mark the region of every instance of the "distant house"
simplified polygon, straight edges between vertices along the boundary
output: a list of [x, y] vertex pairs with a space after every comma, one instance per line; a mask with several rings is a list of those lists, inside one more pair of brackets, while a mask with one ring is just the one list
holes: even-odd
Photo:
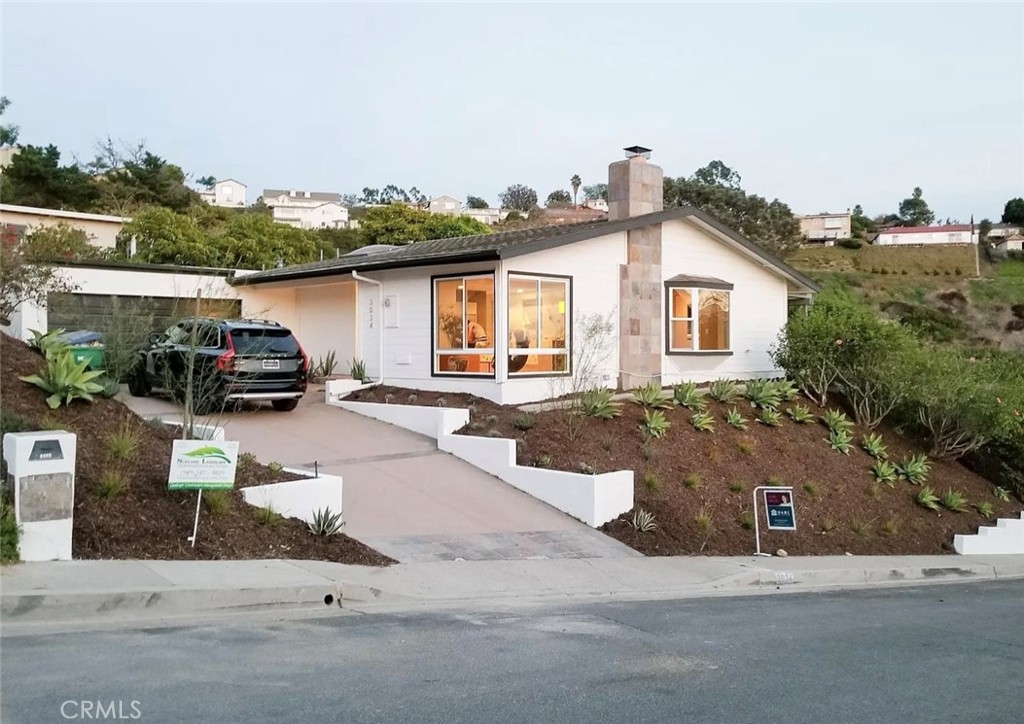
[[608, 202], [604, 199], [599, 198], [593, 199], [588, 198], [584, 200], [583, 206], [597, 211], [608, 212], [609, 209]]
[[433, 214], [459, 215], [462, 204], [459, 199], [446, 195], [439, 196], [430, 198], [425, 204], [425, 209]]
[[461, 210], [461, 214], [477, 220], [483, 223], [490, 225], [497, 224], [508, 216], [511, 210], [496, 208], [487, 208], [477, 209], [466, 207]]
[[33, 229], [57, 226], [62, 224], [84, 231], [93, 245], [106, 249], [116, 248], [116, 239], [124, 224], [131, 219], [125, 217], [5, 204], [0, 204], [0, 227], [8, 234], [22, 237]]
[[1009, 237], [1016, 235], [1021, 234], [1022, 228], [1020, 224], [1004, 223], [998, 223], [993, 225], [988, 234], [988, 239], [997, 239]]
[[897, 245], [945, 245], [977, 244], [979, 237], [976, 227], [971, 224], [954, 224], [950, 225], [915, 227], [891, 227], [880, 232], [873, 243], [880, 246]]
[[801, 235], [807, 240], [808, 244], [820, 244], [826, 246], [834, 246], [836, 240], [850, 238], [852, 234], [851, 227], [852, 215], [848, 209], [845, 213], [827, 213], [804, 215], [798, 216]]
[[546, 223], [555, 224], [574, 223], [588, 221], [594, 221], [603, 220], [608, 218], [608, 212], [586, 207], [569, 207], [565, 208], [546, 208], [542, 209]]
[[199, 191], [200, 197], [207, 203], [214, 206], [229, 207], [247, 207], [247, 185], [233, 179], [223, 179], [216, 182], [212, 188]]
[[1024, 235], [1016, 233], [1011, 236], [1001, 238], [997, 241], [993, 241], [993, 248], [998, 251], [1003, 252], [1007, 252], [1014, 251], [1019, 252], [1024, 251]]
[[264, 189], [262, 197], [263, 203], [271, 208], [273, 221], [305, 229], [328, 228], [345, 228], [349, 227], [348, 209], [341, 204], [341, 196], [337, 193], [268, 189]]

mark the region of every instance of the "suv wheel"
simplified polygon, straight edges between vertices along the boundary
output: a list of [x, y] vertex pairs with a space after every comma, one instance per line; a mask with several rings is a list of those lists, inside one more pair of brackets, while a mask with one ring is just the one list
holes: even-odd
[[146, 397], [150, 395], [151, 391], [151, 387], [145, 377], [145, 368], [140, 364], [133, 369], [128, 378], [128, 387], [131, 395], [137, 397]]
[[283, 399], [279, 400], [272, 400], [273, 408], [277, 411], [292, 411], [297, 407], [299, 400], [297, 399]]

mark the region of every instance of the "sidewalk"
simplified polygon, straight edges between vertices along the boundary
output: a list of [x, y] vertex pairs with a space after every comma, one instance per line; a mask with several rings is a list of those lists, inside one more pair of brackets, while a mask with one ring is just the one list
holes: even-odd
[[0, 615], [5, 623], [119, 620], [234, 611], [243, 612], [277, 607], [323, 609], [325, 604], [362, 611], [385, 607], [430, 606], [491, 602], [526, 604], [561, 599], [661, 599], [919, 583], [1024, 578], [1024, 555], [984, 556], [949, 556], [884, 557], [686, 558], [566, 559], [405, 563], [382, 569], [317, 561], [81, 561], [23, 564], [6, 567], [0, 573]]

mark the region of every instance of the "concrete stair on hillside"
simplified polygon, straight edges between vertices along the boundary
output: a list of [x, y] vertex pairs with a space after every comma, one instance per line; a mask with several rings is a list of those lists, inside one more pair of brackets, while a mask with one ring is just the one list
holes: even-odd
[[980, 527], [977, 535], [956, 535], [954, 539], [954, 547], [957, 553], [965, 555], [990, 554], [1024, 554], [1024, 512], [1022, 512], [1019, 519], [1009, 518], [998, 519], [995, 526]]

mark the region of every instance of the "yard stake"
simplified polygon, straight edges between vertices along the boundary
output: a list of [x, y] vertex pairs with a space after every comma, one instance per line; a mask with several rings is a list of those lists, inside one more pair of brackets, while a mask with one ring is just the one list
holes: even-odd
[[198, 490], [196, 509], [193, 532], [192, 536], [189, 539], [192, 548], [194, 548], [196, 540], [200, 513], [200, 508], [202, 493], [202, 489]]

